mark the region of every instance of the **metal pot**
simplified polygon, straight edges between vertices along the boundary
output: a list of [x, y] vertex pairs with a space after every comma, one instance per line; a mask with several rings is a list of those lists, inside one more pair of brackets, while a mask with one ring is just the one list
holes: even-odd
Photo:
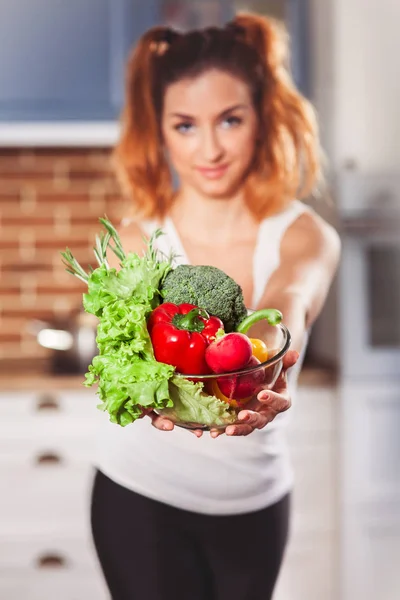
[[95, 316], [82, 312], [80, 312], [67, 319], [54, 319], [48, 322], [37, 320], [31, 321], [29, 325], [29, 331], [35, 335], [38, 343], [43, 347], [52, 349], [50, 365], [50, 369], [52, 373], [63, 374], [78, 374], [85, 373], [94, 356], [99, 352], [96, 345], [96, 330], [98, 322]]

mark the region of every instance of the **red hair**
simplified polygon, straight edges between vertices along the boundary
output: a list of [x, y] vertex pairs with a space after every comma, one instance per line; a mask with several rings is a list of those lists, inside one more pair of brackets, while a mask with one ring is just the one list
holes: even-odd
[[240, 14], [224, 28], [210, 28], [181, 34], [165, 27], [155, 27], [142, 36], [127, 64], [126, 98], [122, 118], [122, 133], [114, 152], [116, 171], [123, 188], [134, 202], [135, 216], [140, 217], [162, 216], [169, 210], [174, 198], [170, 170], [164, 155], [160, 124], [165, 90], [171, 84], [184, 78], [193, 78], [211, 69], [218, 69], [238, 77], [248, 84], [259, 120], [259, 139], [256, 146], [253, 164], [245, 184], [246, 201], [253, 214], [260, 219], [283, 209], [294, 198], [304, 198], [311, 193], [320, 175], [320, 152], [316, 119], [312, 106], [293, 85], [288, 66], [288, 40], [284, 30], [271, 19], [251, 14]]

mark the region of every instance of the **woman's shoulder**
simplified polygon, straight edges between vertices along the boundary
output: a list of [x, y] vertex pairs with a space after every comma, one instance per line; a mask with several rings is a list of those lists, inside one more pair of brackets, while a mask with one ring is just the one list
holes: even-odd
[[287, 253], [306, 254], [312, 256], [331, 255], [329, 256], [338, 257], [340, 253], [340, 237], [335, 227], [322, 217], [313, 209], [303, 204], [304, 208], [298, 216], [288, 228], [282, 240], [282, 253]]

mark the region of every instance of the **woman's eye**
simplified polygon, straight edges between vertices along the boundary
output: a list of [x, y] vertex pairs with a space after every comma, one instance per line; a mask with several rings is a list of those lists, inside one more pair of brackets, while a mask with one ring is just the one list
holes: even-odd
[[229, 128], [237, 126], [241, 124], [242, 123], [242, 119], [238, 117], [234, 116], [232, 116], [227, 118], [222, 121], [222, 126], [225, 128]]
[[186, 123], [180, 123], [174, 127], [180, 133], [188, 133], [192, 130], [194, 126], [193, 123], [188, 122]]

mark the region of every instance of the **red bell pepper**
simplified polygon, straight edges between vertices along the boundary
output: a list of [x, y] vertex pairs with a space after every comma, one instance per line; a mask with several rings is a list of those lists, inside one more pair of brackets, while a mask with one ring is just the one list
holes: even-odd
[[211, 316], [204, 310], [192, 304], [187, 303], [178, 305], [171, 303], [163, 303], [151, 313], [148, 323], [148, 328], [152, 343], [156, 360], [168, 364], [175, 366], [179, 373], [195, 375], [211, 373], [205, 359], [205, 351], [208, 346], [215, 338], [217, 331], [224, 328], [222, 321], [217, 317]]

